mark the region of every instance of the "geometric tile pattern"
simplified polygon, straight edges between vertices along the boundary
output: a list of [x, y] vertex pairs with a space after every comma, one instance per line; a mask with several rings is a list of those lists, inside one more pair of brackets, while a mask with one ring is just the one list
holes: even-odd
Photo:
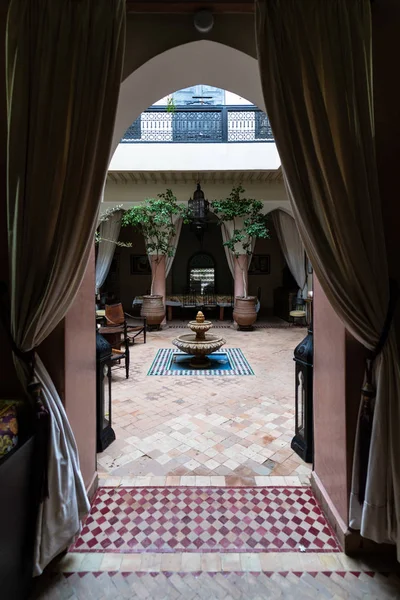
[[163, 348], [158, 351], [148, 373], [149, 376], [233, 376], [254, 375], [252, 370], [242, 351], [238, 348], [224, 348], [224, 353], [226, 354], [230, 364], [230, 368], [222, 369], [212, 368], [214, 369], [189, 369], [177, 370], [171, 369], [171, 364], [176, 356], [185, 356], [185, 353], [175, 349]]
[[309, 488], [203, 488], [179, 487], [107, 488], [100, 488], [78, 539], [70, 551], [75, 552], [189, 552], [325, 552], [340, 551], [335, 538], [312, 493]]
[[315, 599], [334, 600], [360, 598], [367, 598], [371, 600], [386, 600], [400, 597], [400, 580], [396, 574], [355, 571], [295, 572], [280, 571], [276, 572], [197, 573], [145, 572], [112, 572], [49, 573], [36, 580], [36, 588], [31, 600], [57, 600], [61, 599], [76, 600], [90, 599], [105, 600], [139, 599], [144, 600], [169, 599], [196, 600], [202, 599], [215, 600], [224, 600], [233, 599], [237, 600], [292, 599]]
[[147, 377], [147, 373], [158, 349], [168, 347], [177, 333], [170, 329], [149, 333], [146, 344], [135, 343], [132, 347], [129, 379], [125, 379], [124, 369], [114, 369], [112, 375], [113, 426], [117, 439], [102, 453], [98, 454], [98, 469], [101, 476], [125, 477], [148, 476], [162, 477], [197, 476], [225, 476], [229, 485], [239, 485], [239, 478], [247, 485], [254, 485], [254, 476], [297, 476], [306, 484], [311, 470], [292, 449], [290, 444], [294, 434], [294, 373], [293, 350], [304, 337], [306, 330], [297, 326], [285, 329], [267, 329], [250, 332], [229, 331], [229, 346], [242, 347], [255, 373], [254, 377]]

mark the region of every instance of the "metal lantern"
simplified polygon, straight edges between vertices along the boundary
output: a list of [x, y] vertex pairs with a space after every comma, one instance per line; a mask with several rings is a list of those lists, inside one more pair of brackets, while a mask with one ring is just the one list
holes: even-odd
[[[292, 440], [291, 447], [305, 462], [309, 463], [313, 461], [313, 341], [312, 316], [311, 316], [307, 335], [298, 346], [294, 349], [294, 360], [296, 364], [295, 371], [295, 435]], [[311, 298], [310, 301], [310, 310], [311, 308]]]
[[192, 198], [189, 199], [188, 204], [189, 213], [191, 230], [201, 237], [207, 228], [207, 218], [209, 210], [209, 202], [205, 198], [204, 193], [201, 188], [200, 184], [199, 182]]
[[98, 331], [96, 333], [96, 402], [97, 424], [96, 430], [97, 446], [97, 452], [103, 452], [116, 438], [115, 433], [111, 425], [111, 403], [111, 366], [110, 361], [112, 353], [112, 347]]

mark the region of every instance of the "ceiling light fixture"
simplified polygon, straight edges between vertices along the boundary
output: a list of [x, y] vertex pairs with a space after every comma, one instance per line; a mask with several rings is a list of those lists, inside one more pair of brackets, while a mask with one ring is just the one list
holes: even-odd
[[195, 13], [194, 18], [194, 25], [196, 30], [201, 33], [208, 33], [212, 30], [214, 23], [214, 19], [213, 15], [210, 10], [205, 9], [199, 11]]

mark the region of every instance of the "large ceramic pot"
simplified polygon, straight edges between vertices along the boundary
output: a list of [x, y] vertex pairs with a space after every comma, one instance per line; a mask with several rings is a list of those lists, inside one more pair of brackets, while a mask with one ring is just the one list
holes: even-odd
[[233, 314], [234, 321], [238, 324], [240, 330], [252, 330], [252, 327], [255, 322], [257, 318], [256, 305], [256, 297], [252, 296], [247, 297], [235, 297], [235, 304]]
[[147, 325], [151, 327], [159, 326], [162, 322], [164, 318], [165, 314], [165, 310], [163, 301], [163, 297], [160, 295], [144, 295], [143, 300], [141, 311], [141, 316], [146, 317], [147, 321]]

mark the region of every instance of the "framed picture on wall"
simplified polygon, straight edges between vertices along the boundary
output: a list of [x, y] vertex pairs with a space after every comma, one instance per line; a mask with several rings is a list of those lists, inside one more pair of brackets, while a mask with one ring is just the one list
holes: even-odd
[[130, 255], [130, 272], [133, 276], [133, 274], [142, 274], [146, 275], [151, 274], [151, 268], [149, 260], [147, 255]]
[[270, 274], [270, 255], [266, 254], [253, 254], [249, 269], [249, 274], [262, 274], [266, 275]]

